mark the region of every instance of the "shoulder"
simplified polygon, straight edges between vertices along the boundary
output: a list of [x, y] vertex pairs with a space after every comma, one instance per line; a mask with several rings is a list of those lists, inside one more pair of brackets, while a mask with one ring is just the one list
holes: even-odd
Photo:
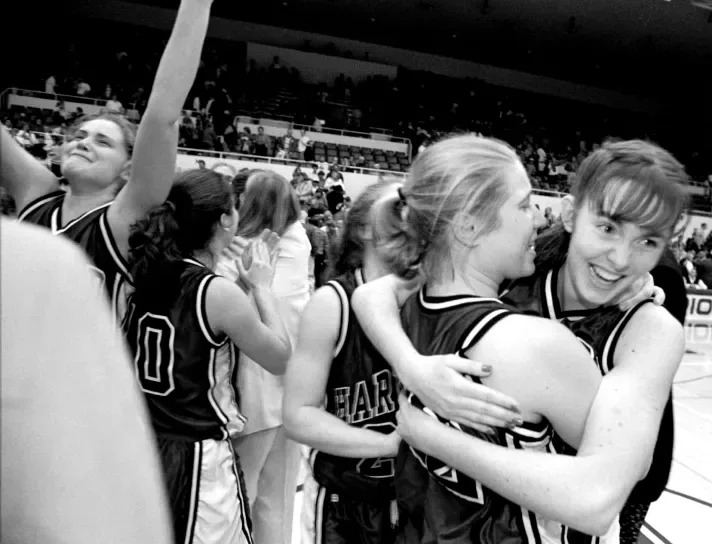
[[289, 248], [297, 249], [301, 246], [307, 246], [309, 243], [307, 232], [302, 222], [296, 221], [287, 228], [280, 239], [279, 246], [280, 249]]
[[642, 362], [642, 358], [636, 355], [643, 353], [654, 355], [673, 352], [680, 353], [677, 361], [673, 358], [660, 357], [661, 360], [669, 360], [677, 365], [684, 351], [685, 340], [683, 327], [667, 309], [649, 302], [635, 308], [624, 325], [614, 351], [615, 367], [619, 366], [622, 361], [633, 360]]
[[[565, 326], [553, 320], [516, 313], [510, 313], [496, 323], [479, 342], [479, 351], [486, 350], [488, 356], [493, 356], [498, 360], [527, 366], [534, 365], [541, 367], [544, 363], [554, 366], [560, 366], [558, 362], [565, 363], [573, 357], [586, 354], [585, 348]], [[482, 357], [481, 353], [477, 353], [478, 357]]]

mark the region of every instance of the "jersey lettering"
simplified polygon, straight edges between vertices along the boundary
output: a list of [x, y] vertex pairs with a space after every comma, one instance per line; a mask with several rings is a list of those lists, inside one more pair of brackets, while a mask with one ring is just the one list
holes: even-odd
[[135, 367], [140, 386], [145, 393], [160, 396], [168, 396], [175, 388], [173, 373], [175, 330], [167, 317], [147, 313], [139, 319], [137, 329]]
[[386, 369], [372, 375], [369, 383], [365, 380], [360, 380], [350, 387], [339, 387], [333, 389], [334, 412], [336, 416], [350, 424], [363, 422], [395, 411], [395, 407], [392, 372]]

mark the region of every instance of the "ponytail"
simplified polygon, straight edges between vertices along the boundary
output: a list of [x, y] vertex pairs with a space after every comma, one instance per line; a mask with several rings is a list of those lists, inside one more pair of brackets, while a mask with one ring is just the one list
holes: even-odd
[[415, 213], [409, 206], [401, 188], [396, 195], [381, 200], [375, 203], [373, 211], [373, 234], [376, 247], [379, 253], [379, 257], [386, 263], [394, 274], [407, 279], [415, 277], [420, 272], [420, 265], [425, 255], [428, 245], [422, 227], [418, 225], [418, 218], [414, 217]]
[[144, 304], [149, 303], [148, 296], [155, 305], [161, 305], [173, 297], [180, 288], [180, 283], [175, 270], [182, 257], [179, 241], [180, 230], [176, 215], [176, 208], [173, 202], [167, 200], [165, 203], [150, 210], [145, 218], [140, 220], [135, 224], [129, 237], [129, 243], [131, 263], [131, 273], [135, 287], [134, 297], [141, 297]]

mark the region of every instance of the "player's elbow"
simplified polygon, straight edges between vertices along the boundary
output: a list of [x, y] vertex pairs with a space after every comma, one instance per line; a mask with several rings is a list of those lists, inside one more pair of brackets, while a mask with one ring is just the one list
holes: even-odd
[[619, 486], [604, 485], [593, 486], [589, 497], [588, 504], [583, 513], [582, 524], [578, 529], [593, 536], [605, 536], [610, 531], [611, 527], [615, 522], [625, 501], [626, 495], [621, 493]]

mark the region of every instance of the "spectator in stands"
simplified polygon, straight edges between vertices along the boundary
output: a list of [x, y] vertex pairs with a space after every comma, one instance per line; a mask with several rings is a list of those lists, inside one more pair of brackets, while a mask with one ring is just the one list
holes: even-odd
[[329, 210], [332, 215], [336, 215], [341, 211], [343, 207], [344, 199], [345, 194], [343, 184], [334, 184], [328, 192], [326, 196], [327, 201]]
[[110, 99], [107, 101], [106, 106], [108, 112], [113, 113], [123, 113], [124, 109], [122, 103], [118, 99], [116, 94], [112, 94]]
[[[297, 144], [298, 156], [299, 161], [300, 160], [312, 162], [314, 158], [314, 154], [312, 146], [313, 144], [307, 135], [306, 129], [301, 129], [300, 133], [300, 137]], [[308, 149], [310, 151], [310, 155], [308, 157], [307, 154]]]
[[712, 260], [706, 251], [700, 251], [697, 255], [694, 263], [698, 279], [708, 286], [712, 286]]
[[60, 124], [66, 121], [70, 116], [66, 110], [64, 101], [61, 100], [57, 102], [54, 112], [54, 124]]
[[179, 126], [179, 147], [195, 148], [197, 147], [196, 142], [196, 130], [193, 121], [188, 115], [184, 115]]
[[326, 198], [324, 189], [318, 188], [314, 191], [314, 195], [311, 199], [309, 203], [310, 207], [310, 211], [315, 209], [315, 213], [323, 214], [324, 212], [328, 210], [328, 202]]
[[48, 93], [54, 94], [55, 93], [56, 83], [56, 79], [54, 75], [50, 75], [45, 81], [45, 92]]
[[88, 96], [91, 91], [91, 87], [84, 78], [79, 78], [78, 83], [76, 89], [76, 94], [79, 96]]
[[253, 154], [253, 136], [249, 127], [244, 127], [243, 131], [240, 136], [239, 145], [239, 152], [245, 154]]
[[324, 217], [322, 209], [311, 207], [308, 212], [308, 219], [305, 228], [311, 247], [311, 254], [313, 265], [313, 273], [315, 288], [320, 287], [324, 282], [326, 270], [326, 255], [328, 244], [328, 237], [325, 231], [322, 229]]
[[307, 202], [313, 197], [314, 191], [312, 181], [307, 178], [303, 173], [300, 173], [295, 175], [293, 182], [295, 191], [301, 203], [302, 202]]
[[200, 144], [200, 149], [213, 150], [217, 149], [218, 143], [218, 137], [214, 127], [212, 121], [208, 119], [205, 123], [204, 128], [202, 132]]
[[268, 149], [269, 137], [265, 133], [264, 127], [259, 126], [254, 141], [254, 154], [261, 156], [268, 156]]
[[206, 168], [206, 163], [204, 160], [200, 159], [196, 161], [199, 170], [205, 170]]

